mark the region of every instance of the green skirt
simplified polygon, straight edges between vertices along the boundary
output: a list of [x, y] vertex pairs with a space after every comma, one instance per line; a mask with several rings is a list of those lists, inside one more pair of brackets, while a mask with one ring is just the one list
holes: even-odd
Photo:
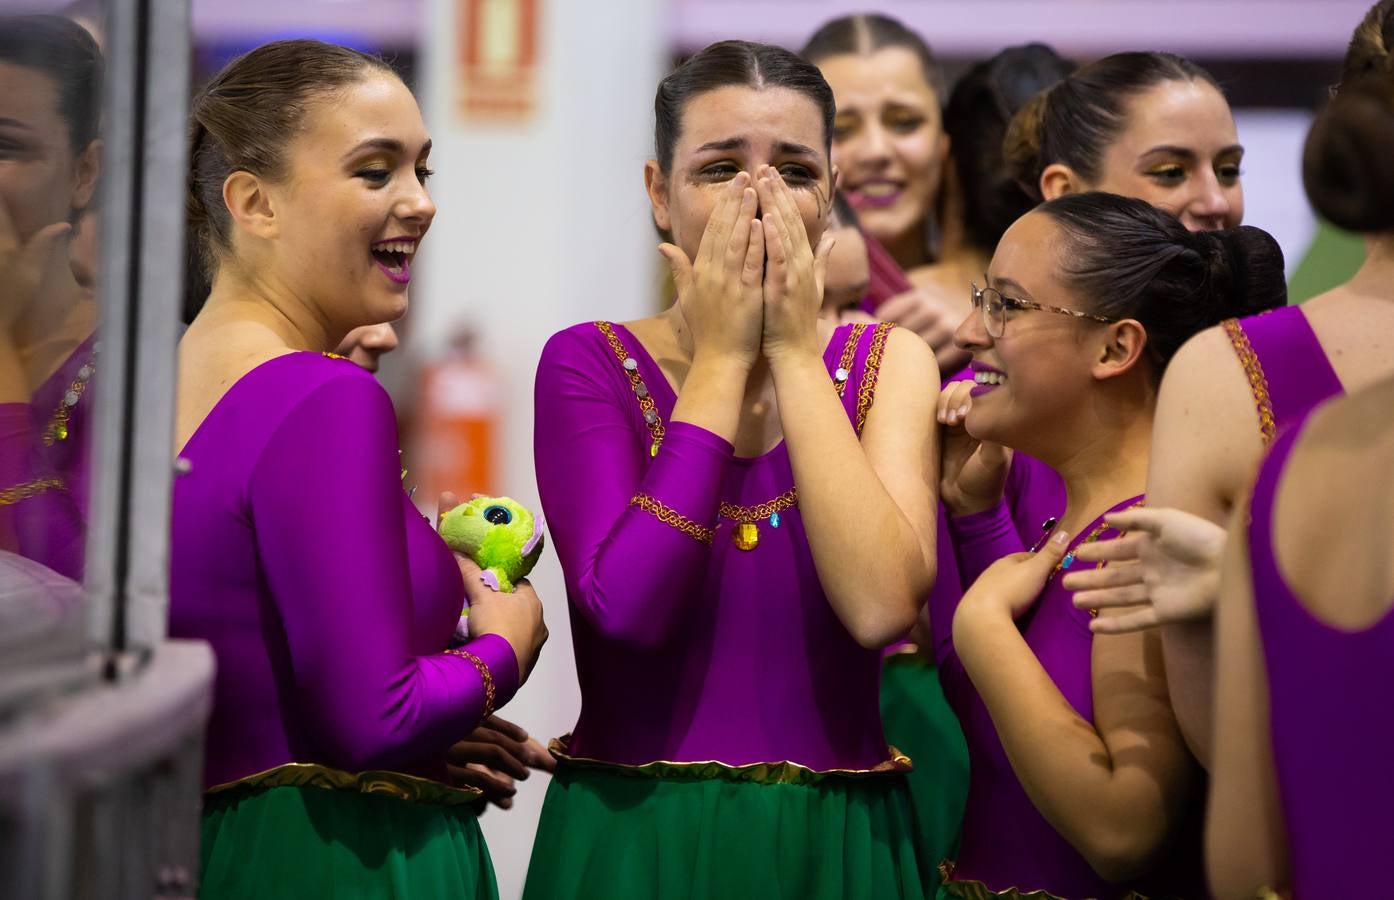
[[712, 764], [696, 764], [684, 772], [655, 775], [650, 768], [590, 765], [562, 758], [547, 792], [531, 859], [523, 900], [926, 900], [934, 895], [928, 887], [931, 866], [915, 858], [911, 806], [903, 774], [825, 775], [784, 765], [731, 768]]
[[498, 894], [491, 861], [477, 821], [477, 806], [459, 801], [464, 793], [442, 788], [431, 803], [384, 788], [382, 780], [354, 788], [345, 786], [353, 776], [322, 769], [339, 777], [339, 787], [324, 786], [324, 777], [280, 777], [280, 783], [239, 784], [205, 794], [201, 833], [202, 900], [278, 900], [331, 900], [496, 900]]
[[914, 760], [914, 769], [906, 776], [914, 812], [914, 838], [920, 859], [932, 872], [929, 888], [932, 892], [939, 882], [938, 862], [955, 856], [967, 797], [969, 774], [968, 752], [958, 719], [944, 698], [936, 668], [919, 653], [903, 652], [886, 658], [882, 674], [880, 704], [886, 739]]

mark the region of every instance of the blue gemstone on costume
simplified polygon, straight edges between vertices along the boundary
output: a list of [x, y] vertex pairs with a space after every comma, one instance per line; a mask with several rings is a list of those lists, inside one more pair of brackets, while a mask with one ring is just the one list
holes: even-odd
[[1060, 565], [1061, 569], [1066, 569], [1070, 567], [1075, 559], [1075, 557], [1073, 553], [1065, 555]]
[[771, 514], [769, 522], [772, 528], [779, 528], [781, 525], [781, 518], [779, 513], [776, 512]]

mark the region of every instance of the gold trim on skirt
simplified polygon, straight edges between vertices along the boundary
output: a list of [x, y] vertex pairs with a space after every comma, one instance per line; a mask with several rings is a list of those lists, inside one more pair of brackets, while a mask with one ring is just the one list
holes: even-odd
[[297, 786], [385, 795], [413, 803], [430, 805], [455, 806], [477, 802], [482, 796], [480, 789], [455, 787], [425, 778], [391, 771], [375, 770], [353, 773], [312, 763], [287, 763], [262, 772], [208, 788], [204, 794], [213, 795], [237, 791], [255, 791], [285, 786]]
[[[973, 880], [957, 880], [953, 878], [954, 862], [950, 860], [942, 860], [938, 867], [944, 891], [948, 896], [962, 900], [1066, 900], [1043, 889], [1024, 891], [1015, 887], [994, 891], [981, 881]], [[1134, 891], [1129, 891], [1121, 900], [1148, 900], [1144, 896]]]
[[914, 768], [911, 759], [893, 747], [889, 748], [891, 758], [868, 769], [843, 769], [815, 770], [791, 761], [762, 762], [734, 765], [713, 760], [699, 761], [656, 761], [640, 764], [623, 764], [591, 758], [570, 756], [568, 750], [571, 733], [550, 741], [549, 749], [554, 757], [567, 764], [610, 771], [615, 773], [643, 777], [690, 780], [719, 779], [766, 784], [813, 784], [829, 778], [904, 774]]

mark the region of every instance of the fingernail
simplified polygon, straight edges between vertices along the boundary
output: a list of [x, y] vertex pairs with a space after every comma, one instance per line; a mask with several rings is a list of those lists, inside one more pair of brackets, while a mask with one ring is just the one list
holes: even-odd
[[1053, 542], [1059, 545], [1063, 546], [1068, 544], [1070, 538], [1068, 532], [1061, 530], [1055, 533], [1052, 539]]
[[963, 405], [958, 410], [958, 414], [961, 416], [965, 416], [969, 410], [969, 405]]

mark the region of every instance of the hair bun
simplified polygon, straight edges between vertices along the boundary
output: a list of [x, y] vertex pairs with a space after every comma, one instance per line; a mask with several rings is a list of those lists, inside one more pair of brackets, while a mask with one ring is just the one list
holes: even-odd
[[1318, 213], [1340, 227], [1359, 232], [1373, 232], [1394, 229], [1394, 133], [1394, 88], [1383, 78], [1375, 77], [1342, 86], [1340, 93], [1318, 116], [1307, 138], [1303, 160], [1303, 177], [1309, 200]]
[[1214, 251], [1210, 255], [1211, 297], [1220, 318], [1244, 317], [1286, 305], [1287, 298], [1283, 253], [1278, 243], [1267, 231], [1251, 226], [1240, 226], [1232, 229], [1197, 234], [1197, 238], [1210, 240]]
[[1043, 199], [1040, 187], [1040, 177], [1044, 168], [1041, 157], [1046, 115], [1051, 94], [1056, 90], [1057, 84], [1037, 93], [1019, 108], [1008, 124], [1002, 146], [1003, 162], [1008, 173], [1030, 197], [1038, 201]]

